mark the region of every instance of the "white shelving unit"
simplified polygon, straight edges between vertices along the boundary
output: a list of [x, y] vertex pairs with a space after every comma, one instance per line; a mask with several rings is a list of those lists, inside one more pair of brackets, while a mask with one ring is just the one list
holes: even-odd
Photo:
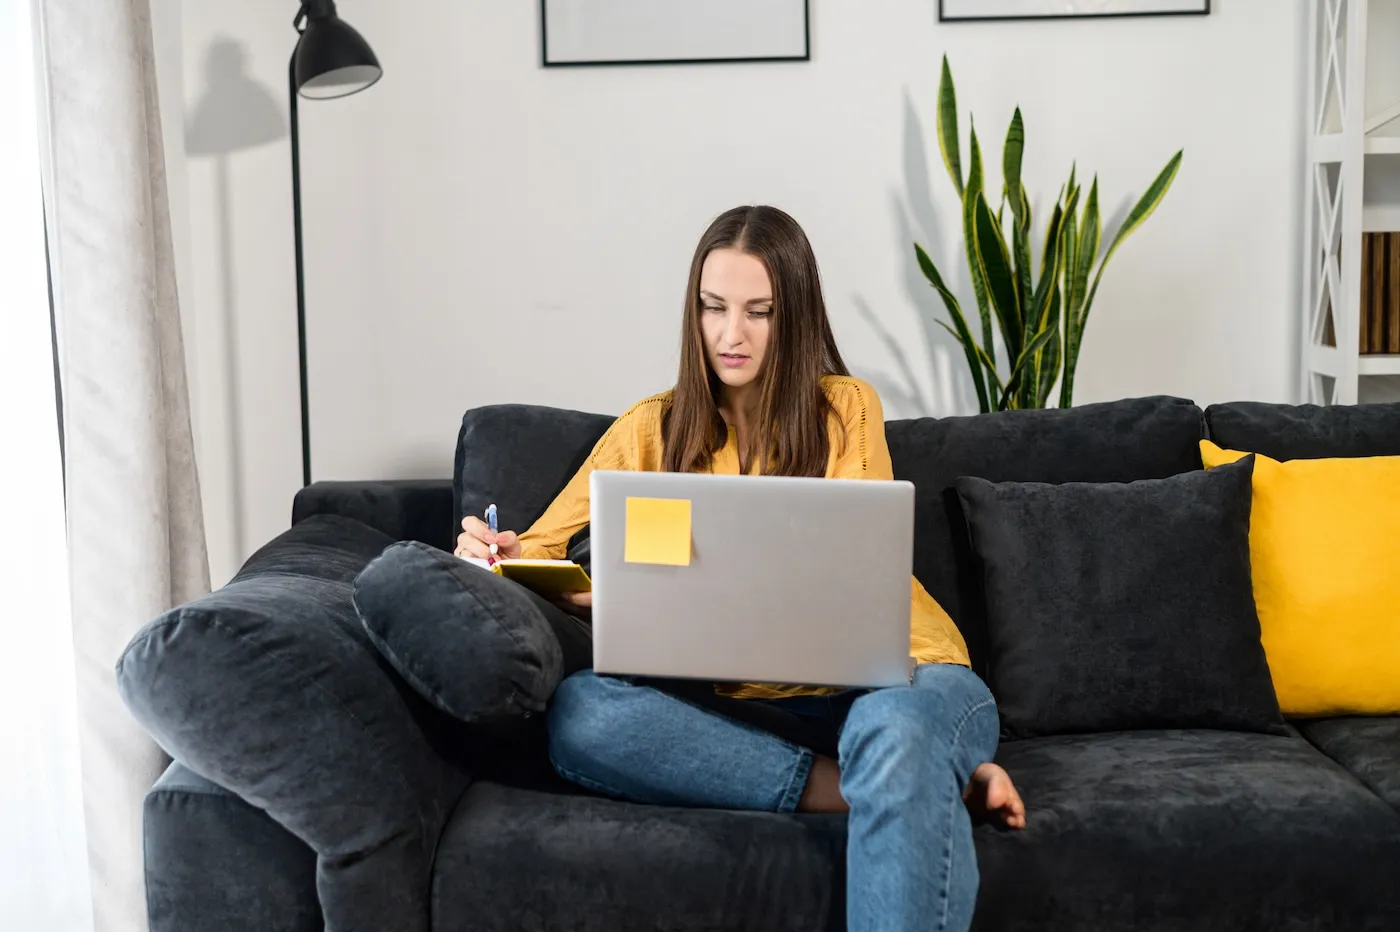
[[[1308, 86], [1309, 134], [1303, 265], [1304, 270], [1302, 392], [1305, 401], [1318, 404], [1355, 404], [1366, 376], [1400, 376], [1400, 355], [1360, 355], [1362, 232], [1399, 227], [1400, 205], [1368, 205], [1365, 195], [1365, 173], [1380, 160], [1400, 165], [1400, 87], [1393, 88], [1394, 99], [1371, 102], [1372, 115], [1367, 117], [1367, 49], [1372, 8], [1389, 2], [1392, 8], [1381, 10], [1388, 25], [1400, 9], [1393, 0], [1311, 0], [1311, 51]], [[1385, 68], [1400, 51], [1398, 47], [1378, 63]]]

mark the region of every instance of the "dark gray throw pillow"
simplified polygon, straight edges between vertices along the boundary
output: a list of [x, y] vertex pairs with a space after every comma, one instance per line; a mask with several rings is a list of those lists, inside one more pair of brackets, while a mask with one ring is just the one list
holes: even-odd
[[373, 645], [415, 691], [441, 710], [471, 725], [510, 726], [544, 709], [563, 676], [591, 665], [591, 637], [587, 626], [525, 588], [420, 542], [400, 542], [389, 547], [360, 573], [354, 584], [354, 605]]
[[1203, 728], [1286, 734], [1262, 645], [1252, 589], [1249, 550], [1253, 457], [1229, 466], [1162, 479], [1122, 483], [996, 483], [964, 476], [955, 486], [968, 521], [972, 547], [982, 565], [990, 640], [989, 683], [998, 700], [1004, 732], [1010, 737], [1154, 728]]

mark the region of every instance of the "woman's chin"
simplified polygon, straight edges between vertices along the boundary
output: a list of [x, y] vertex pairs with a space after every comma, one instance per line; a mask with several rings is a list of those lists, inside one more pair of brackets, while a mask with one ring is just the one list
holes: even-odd
[[720, 382], [730, 388], [742, 388], [754, 382], [756, 373], [749, 371], [751, 366], [745, 366], [741, 368], [720, 368], [715, 370]]

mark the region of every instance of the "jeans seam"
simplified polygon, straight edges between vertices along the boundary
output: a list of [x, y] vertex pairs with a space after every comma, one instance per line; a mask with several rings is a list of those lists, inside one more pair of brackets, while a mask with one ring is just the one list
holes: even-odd
[[567, 780], [590, 790], [618, 799], [630, 801], [635, 801], [635, 798], [628, 794], [560, 765], [551, 755], [551, 763], [558, 774]]
[[797, 748], [798, 758], [795, 764], [792, 776], [787, 787], [780, 798], [778, 813], [791, 813], [796, 811], [809, 778], [813, 762], [813, 755], [810, 750], [803, 748]]
[[[953, 843], [953, 833], [949, 831], [946, 838], [946, 845], [944, 853], [944, 886], [942, 892], [943, 910], [938, 929], [946, 929], [951, 896], [951, 854]], [[950, 753], [956, 755], [961, 736], [967, 723], [974, 714], [990, 706], [995, 706], [995, 698], [988, 697], [965, 711], [956, 725], [950, 745]], [[950, 802], [947, 824], [951, 827], [956, 813], [956, 805], [963, 801], [960, 792], [954, 794]]]

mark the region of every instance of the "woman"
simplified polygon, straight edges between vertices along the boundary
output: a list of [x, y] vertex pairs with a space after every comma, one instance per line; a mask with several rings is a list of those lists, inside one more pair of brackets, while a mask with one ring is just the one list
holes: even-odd
[[[990, 691], [970, 670], [964, 640], [948, 616], [916, 581], [912, 582], [911, 653], [919, 661], [911, 686], [860, 693], [752, 683], [724, 691], [734, 699], [783, 711], [833, 738], [836, 758], [748, 724], [653, 686], [581, 671], [559, 685], [549, 711], [550, 757], [561, 776], [591, 789], [641, 803], [802, 812], [849, 812], [847, 927], [861, 930], [968, 929], [979, 882], [970, 817], [986, 817], [1013, 829], [1025, 825], [1025, 810], [1006, 772], [991, 762], [998, 738], [998, 717]], [[719, 216], [705, 233], [693, 258], [687, 289], [677, 387], [638, 404], [613, 423], [576, 476], [526, 534], [492, 533], [476, 518], [466, 519], [458, 553], [486, 557], [493, 543], [505, 557], [562, 558], [571, 537], [589, 521], [589, 473], [594, 469], [657, 470], [892, 480], [880, 401], [870, 386], [849, 376], [834, 341], [810, 244], [792, 217], [772, 207], [741, 207]], [[587, 618], [592, 595], [574, 592], [564, 600], [572, 613]]]

